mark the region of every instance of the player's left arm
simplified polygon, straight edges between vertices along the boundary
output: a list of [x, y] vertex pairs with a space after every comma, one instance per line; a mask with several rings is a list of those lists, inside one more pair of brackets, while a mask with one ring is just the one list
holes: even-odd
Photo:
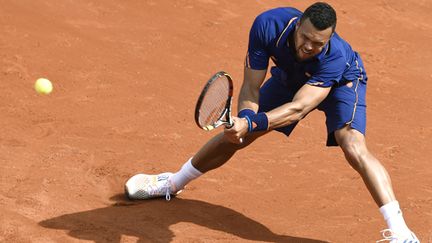
[[314, 109], [326, 98], [330, 91], [332, 87], [323, 87], [305, 84], [296, 94], [291, 102], [287, 103], [272, 110], [266, 113], [268, 120], [268, 130], [289, 125], [299, 121], [305, 117], [308, 113]]
[[[268, 119], [268, 130], [289, 125], [299, 121], [305, 117], [310, 112], [318, 106], [328, 95], [332, 87], [341, 80], [346, 65], [344, 57], [340, 55], [335, 55], [333, 58], [322, 64], [319, 71], [310, 78], [295, 95], [292, 101], [265, 113]], [[256, 119], [258, 123], [261, 121]]]

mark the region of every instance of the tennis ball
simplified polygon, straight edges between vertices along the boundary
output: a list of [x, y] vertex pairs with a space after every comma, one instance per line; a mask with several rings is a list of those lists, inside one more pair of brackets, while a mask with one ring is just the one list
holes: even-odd
[[46, 95], [52, 92], [53, 88], [53, 86], [51, 82], [48, 79], [44, 78], [40, 78], [36, 80], [34, 87], [37, 93]]

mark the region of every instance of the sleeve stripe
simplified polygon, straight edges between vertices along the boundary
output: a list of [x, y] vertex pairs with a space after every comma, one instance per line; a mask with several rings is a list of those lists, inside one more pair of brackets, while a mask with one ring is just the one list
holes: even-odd
[[248, 68], [250, 68], [249, 51], [246, 56], [245, 62], [245, 66]]
[[279, 37], [276, 43], [276, 48], [277, 46], [278, 48], [279, 42], [286, 31], [291, 24], [296, 18], [297, 20], [297, 17], [295, 17], [291, 19], [288, 24], [285, 28], [282, 33]]

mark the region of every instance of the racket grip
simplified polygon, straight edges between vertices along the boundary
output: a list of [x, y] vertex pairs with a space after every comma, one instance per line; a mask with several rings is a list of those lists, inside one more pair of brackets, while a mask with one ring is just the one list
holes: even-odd
[[230, 119], [229, 118], [228, 123], [226, 123], [225, 127], [228, 128], [228, 129], [233, 127], [234, 125], [234, 123], [232, 119]]

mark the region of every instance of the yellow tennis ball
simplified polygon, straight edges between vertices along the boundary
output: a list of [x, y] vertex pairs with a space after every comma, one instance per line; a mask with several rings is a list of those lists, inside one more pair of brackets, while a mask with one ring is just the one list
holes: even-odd
[[48, 79], [44, 78], [40, 78], [36, 80], [34, 87], [37, 93], [42, 94], [46, 94], [44, 95], [51, 93], [53, 89], [53, 85], [52, 84]]

